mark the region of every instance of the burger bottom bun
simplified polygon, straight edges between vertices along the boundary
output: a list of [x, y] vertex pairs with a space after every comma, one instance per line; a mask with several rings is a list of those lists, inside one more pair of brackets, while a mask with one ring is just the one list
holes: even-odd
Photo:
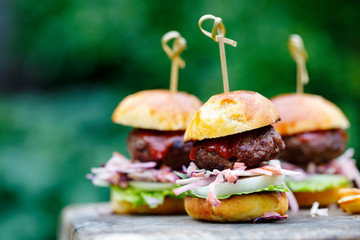
[[190, 216], [196, 219], [214, 222], [248, 222], [260, 217], [266, 212], [275, 212], [281, 215], [285, 215], [288, 209], [288, 201], [284, 192], [262, 192], [260, 193], [255, 193], [243, 195], [232, 196], [226, 199], [221, 199], [221, 205], [217, 207], [214, 207], [203, 198], [189, 197], [188, 195], [185, 199], [185, 210]]
[[121, 214], [147, 214], [162, 215], [181, 214], [185, 214], [184, 204], [184, 200], [182, 199], [176, 199], [168, 197], [165, 197], [164, 202], [164, 203], [160, 205], [155, 208], [151, 208], [147, 205], [133, 206], [133, 204], [129, 202], [125, 201], [117, 201], [113, 199], [112, 197], [110, 202], [113, 209], [114, 213]]
[[320, 206], [324, 207], [330, 204], [336, 204], [339, 199], [339, 191], [343, 188], [338, 187], [340, 188], [332, 188], [324, 191], [318, 192], [293, 192], [296, 199], [299, 205], [299, 207], [310, 207], [312, 206], [314, 202], [319, 202]]

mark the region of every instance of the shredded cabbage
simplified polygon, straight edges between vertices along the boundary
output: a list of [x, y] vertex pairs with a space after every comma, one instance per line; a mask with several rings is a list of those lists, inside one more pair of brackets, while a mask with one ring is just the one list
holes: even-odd
[[[192, 161], [186, 171], [188, 178], [177, 180], [176, 183], [183, 186], [174, 190], [176, 195], [189, 191], [196, 196], [206, 199], [212, 206], [217, 207], [222, 203], [218, 199], [230, 197], [229, 196], [238, 194], [237, 195], [260, 191], [263, 189], [271, 189], [270, 186], [283, 186], [285, 175], [298, 175], [299, 173], [292, 171], [282, 169], [279, 160], [270, 160], [269, 162], [261, 164], [258, 168], [247, 169], [247, 166], [243, 163], [235, 163], [233, 169], [226, 169], [222, 171], [215, 169], [211, 171], [209, 170], [199, 169]], [[283, 192], [288, 190], [284, 187]]]

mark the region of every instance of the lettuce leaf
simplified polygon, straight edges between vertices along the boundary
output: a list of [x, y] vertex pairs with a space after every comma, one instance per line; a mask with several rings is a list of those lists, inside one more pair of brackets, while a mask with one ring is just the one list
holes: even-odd
[[[217, 196], [218, 199], [224, 199], [228, 198], [233, 195], [239, 195], [255, 193], [259, 192], [274, 191], [283, 192], [287, 192], [289, 191], [285, 186], [281, 185], [269, 185], [268, 187], [255, 190], [256, 191], [246, 192], [241, 192], [229, 194], [227, 195]], [[206, 198], [206, 197], [199, 195], [192, 193], [194, 192], [189, 191], [189, 195], [190, 195], [201, 198]]]
[[174, 175], [175, 174], [182, 179], [186, 179], [190, 177], [187, 176], [187, 174], [176, 171], [173, 171]]
[[294, 192], [319, 192], [327, 190], [332, 188], [349, 186], [351, 184], [349, 180], [345, 177], [340, 175], [318, 174], [312, 174], [314, 175], [309, 175], [306, 179], [299, 181], [292, 180], [291, 178], [287, 177], [285, 181], [290, 190]]
[[181, 194], [177, 196], [171, 191], [179, 186], [163, 190], [152, 191], [148, 191], [137, 189], [133, 187], [127, 187], [125, 190], [118, 186], [113, 185], [109, 188], [111, 188], [111, 194], [114, 199], [118, 201], [126, 201], [131, 203], [135, 206], [145, 205], [149, 205], [150, 208], [154, 208], [163, 203], [166, 196], [173, 198], [182, 199], [185, 197], [185, 194]]

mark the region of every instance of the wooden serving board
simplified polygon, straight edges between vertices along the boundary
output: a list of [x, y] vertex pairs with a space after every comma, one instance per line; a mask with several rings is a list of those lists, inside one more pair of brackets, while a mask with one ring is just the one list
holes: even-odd
[[186, 215], [174, 216], [149, 216], [127, 215], [117, 215], [105, 214], [110, 208], [109, 203], [89, 203], [91, 204], [71, 205], [63, 209], [61, 216], [61, 223], [59, 231], [59, 240], [103, 240], [118, 239], [125, 240], [129, 239], [134, 240], [148, 240], [157, 239], [161, 240], [178, 239], [205, 240], [236, 239], [360, 239], [360, 216], [343, 213], [340, 209], [329, 210], [329, 217], [311, 217], [308, 210], [302, 210], [296, 214], [289, 213], [288, 219], [266, 223], [214, 223], [199, 221], [193, 219]]

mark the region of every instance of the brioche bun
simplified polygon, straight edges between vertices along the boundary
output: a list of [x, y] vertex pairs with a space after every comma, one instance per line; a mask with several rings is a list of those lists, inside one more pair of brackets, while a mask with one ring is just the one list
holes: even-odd
[[314, 202], [319, 202], [320, 207], [326, 207], [327, 205], [336, 203], [339, 199], [339, 190], [343, 188], [339, 187], [337, 188], [332, 188], [324, 191], [318, 192], [293, 192], [294, 195], [299, 205], [299, 207], [310, 207], [312, 206]]
[[339, 199], [340, 199], [347, 196], [351, 196], [360, 195], [360, 189], [358, 188], [343, 188], [339, 190]]
[[351, 214], [360, 213], [360, 189], [356, 188], [344, 188], [339, 190], [339, 199], [338, 203], [342, 210]]
[[196, 219], [214, 222], [248, 222], [260, 217], [266, 212], [274, 212], [278, 213], [282, 216], [285, 215], [288, 209], [288, 202], [285, 193], [281, 192], [263, 192], [259, 193], [232, 196], [226, 199], [221, 199], [221, 205], [217, 207], [212, 206], [206, 199], [187, 196], [185, 199], [185, 210], [190, 216]]
[[280, 119], [279, 113], [272, 102], [259, 93], [247, 91], [235, 91], [212, 96], [198, 111], [192, 120], [185, 133], [184, 141], [200, 140], [225, 136], [252, 130], [266, 126], [274, 123]]
[[177, 199], [169, 197], [165, 197], [164, 202], [164, 203], [160, 205], [155, 208], [151, 208], [147, 205], [143, 205], [134, 207], [132, 203], [125, 201], [118, 201], [111, 197], [110, 203], [112, 208], [115, 213], [120, 214], [154, 214], [158, 215], [181, 214], [185, 214], [184, 204], [184, 200], [182, 199]]
[[336, 105], [320, 96], [311, 94], [297, 94], [285, 94], [277, 96], [271, 99], [280, 113], [281, 119], [278, 123], [274, 124], [275, 129], [283, 136], [292, 135], [299, 133], [310, 131], [322, 130], [337, 129], [337, 128], [344, 129], [349, 127], [349, 122], [341, 110]]
[[112, 116], [112, 121], [119, 124], [140, 128], [166, 131], [185, 130], [193, 116], [202, 104], [200, 100], [193, 95], [183, 92], [173, 92], [166, 90], [158, 89], [160, 90], [149, 90], [141, 91], [126, 97], [119, 103]]
[[346, 196], [340, 199], [338, 202], [339, 205], [343, 211], [352, 214], [356, 214], [360, 213], [360, 195], [354, 195], [350, 196]]

